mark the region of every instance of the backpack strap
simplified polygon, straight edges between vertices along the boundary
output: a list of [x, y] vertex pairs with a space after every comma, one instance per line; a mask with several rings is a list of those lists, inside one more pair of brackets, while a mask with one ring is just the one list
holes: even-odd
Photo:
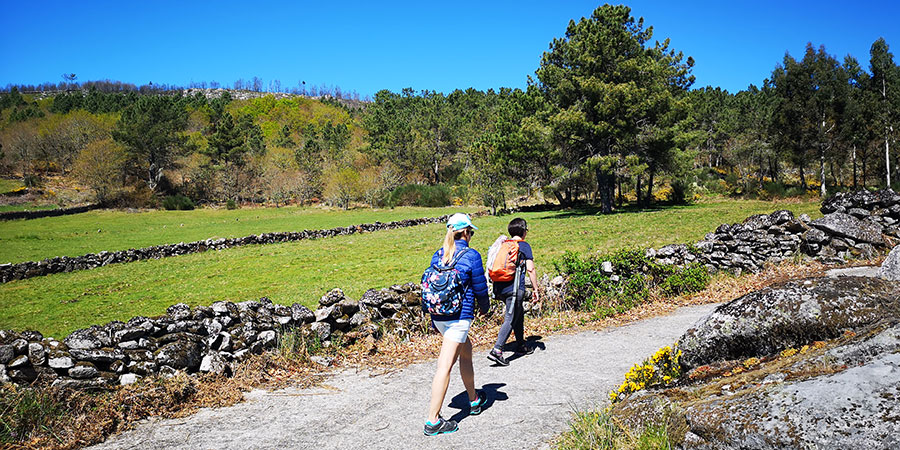
[[[446, 269], [450, 269], [454, 268], [457, 263], [459, 262], [462, 257], [469, 249], [468, 246], [460, 251], [456, 253], [456, 254], [451, 260], [449, 264], [445, 266], [441, 264], [440, 258], [437, 265]], [[441, 255], [443, 257], [443, 251]]]

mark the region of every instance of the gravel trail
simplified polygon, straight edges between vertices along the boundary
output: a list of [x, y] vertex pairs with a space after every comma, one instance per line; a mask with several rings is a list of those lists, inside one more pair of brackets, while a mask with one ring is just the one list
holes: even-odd
[[607, 392], [618, 385], [629, 368], [663, 346], [671, 344], [697, 321], [712, 311], [716, 305], [682, 307], [670, 314], [602, 331], [553, 336], [543, 339], [534, 354], [513, 360], [508, 368], [492, 366], [484, 351], [475, 353], [476, 386], [487, 390], [489, 399], [484, 412], [478, 416], [468, 416], [466, 395], [455, 366], [442, 414], [446, 417], [461, 418], [458, 432], [427, 438], [422, 432], [435, 361], [416, 364], [389, 374], [374, 376], [367, 372], [343, 371], [326, 380], [322, 386], [306, 389], [287, 389], [271, 392], [255, 390], [246, 394], [245, 402], [226, 408], [204, 409], [189, 417], [178, 419], [152, 419], [93, 448], [98, 449], [238, 449], [313, 448], [320, 449], [395, 448], [438, 449], [460, 448], [505, 449], [545, 448], [556, 435], [565, 430], [572, 410], [605, 405]]

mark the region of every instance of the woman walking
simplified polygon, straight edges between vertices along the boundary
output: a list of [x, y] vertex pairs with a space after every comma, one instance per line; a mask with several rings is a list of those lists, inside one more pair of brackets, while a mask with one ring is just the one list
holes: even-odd
[[432, 325], [444, 336], [432, 385], [430, 404], [423, 433], [430, 436], [457, 431], [457, 421], [442, 419], [440, 412], [448, 387], [451, 370], [458, 357], [460, 363], [460, 374], [470, 402], [470, 415], [479, 414], [486, 400], [484, 391], [476, 391], [474, 383], [474, 371], [472, 361], [472, 345], [468, 337], [476, 303], [482, 314], [486, 314], [489, 307], [488, 291], [481, 257], [479, 253], [468, 246], [476, 228], [466, 214], [456, 213], [448, 219], [447, 230], [442, 247], [434, 253], [430, 266], [423, 277], [423, 305], [431, 313]]

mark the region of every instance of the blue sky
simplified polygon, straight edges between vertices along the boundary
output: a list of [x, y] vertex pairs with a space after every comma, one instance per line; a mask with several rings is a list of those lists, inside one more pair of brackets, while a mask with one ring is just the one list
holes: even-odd
[[[584, 1], [378, 2], [329, 1], [241, 2], [144, 1], [34, 2], [4, 0], [0, 15], [0, 84], [59, 82], [64, 71], [77, 73], [79, 81], [113, 79], [141, 85], [148, 82], [186, 85], [192, 81], [217, 81], [229, 86], [238, 78], [280, 79], [283, 86], [295, 86], [302, 79], [310, 85], [334, 85], [366, 95], [382, 89], [398, 90], [408, 87], [448, 92], [457, 88], [524, 87], [552, 38], [563, 36], [568, 21], [589, 15], [600, 3]], [[644, 0], [627, 2], [635, 15], [654, 27], [656, 39], [671, 38], [671, 47], [695, 58], [696, 87], [711, 85], [737, 91], [765, 79], [787, 51], [800, 58], [807, 42], [825, 45], [828, 52], [841, 58], [852, 53], [867, 68], [869, 47], [877, 37], [885, 37], [894, 54], [900, 54], [900, 1], [725, 1], [689, 2]]]

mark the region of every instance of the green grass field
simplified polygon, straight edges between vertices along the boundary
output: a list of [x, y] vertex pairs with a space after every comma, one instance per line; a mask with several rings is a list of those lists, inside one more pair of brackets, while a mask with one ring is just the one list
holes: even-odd
[[38, 204], [31, 202], [26, 203], [14, 205], [0, 205], [0, 212], [19, 211], [30, 210], [28, 211], [43, 210], [54, 209], [58, 208], [58, 205], [52, 204]]
[[13, 191], [14, 190], [20, 188], [24, 186], [21, 180], [15, 180], [0, 178], [0, 194]]
[[[445, 229], [440, 223], [424, 226], [327, 239], [248, 247], [102, 267], [98, 269], [40, 277], [0, 285], [0, 329], [35, 329], [52, 336], [61, 337], [75, 329], [112, 320], [126, 320], [135, 315], [160, 315], [171, 304], [182, 302], [192, 305], [209, 304], [218, 300], [241, 301], [266, 296], [278, 303], [289, 304], [297, 301], [313, 308], [319, 297], [332, 288], [339, 287], [356, 299], [367, 289], [418, 280], [432, 253], [440, 244]], [[755, 201], [727, 201], [641, 212], [626, 212], [599, 216], [589, 209], [523, 213], [531, 231], [527, 239], [533, 246], [539, 272], [552, 272], [551, 261], [567, 250], [579, 252], [606, 251], [635, 246], [645, 247], [696, 241], [721, 223], [741, 221], [749, 215], [783, 209], [818, 217], [818, 203], [797, 203], [783, 204]], [[505, 228], [512, 216], [477, 218], [474, 223], [480, 228], [471, 244], [485, 256], [486, 249]], [[352, 211], [342, 215], [324, 215], [330, 219], [356, 223], [367, 214], [380, 215], [375, 211]], [[421, 216], [433, 216], [448, 212], [443, 210], [421, 210]], [[331, 225], [313, 225], [315, 229]]]
[[[214, 238], [238, 237], [269, 232], [301, 231], [305, 229], [323, 229], [378, 221], [385, 222], [413, 218], [436, 216], [460, 210], [457, 208], [423, 208], [401, 207], [393, 209], [360, 209], [347, 211], [308, 207], [286, 207], [282, 208], [257, 208], [230, 210], [222, 209], [202, 209], [187, 211], [148, 211], [133, 213], [110, 210], [99, 210], [66, 216], [0, 222], [0, 263], [36, 260], [57, 256], [75, 256], [103, 251], [111, 251]], [[466, 211], [476, 211], [475, 207]]]

